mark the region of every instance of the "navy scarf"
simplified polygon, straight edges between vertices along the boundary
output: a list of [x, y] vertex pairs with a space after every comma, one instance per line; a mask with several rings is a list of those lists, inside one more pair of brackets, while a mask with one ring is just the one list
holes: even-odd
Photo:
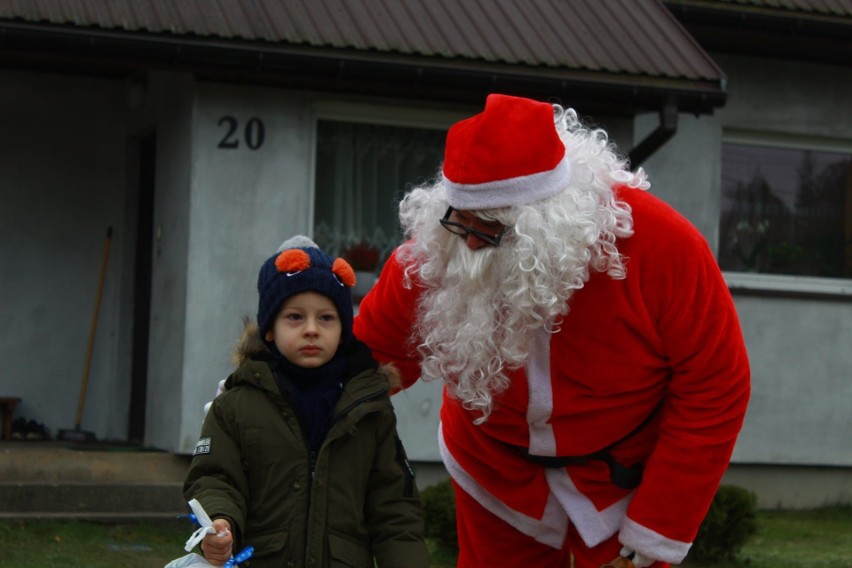
[[333, 358], [322, 366], [314, 368], [305, 368], [295, 365], [275, 351], [273, 370], [280, 390], [293, 404], [299, 417], [310, 451], [318, 451], [329, 430], [333, 417], [334, 408], [341, 395], [346, 368], [345, 358], [339, 349]]
[[378, 368], [367, 345], [353, 338], [346, 345], [341, 346], [330, 361], [318, 368], [305, 368], [294, 365], [281, 354], [272, 342], [266, 342], [272, 356], [269, 362], [281, 392], [293, 405], [298, 415], [310, 450], [316, 452], [322, 444], [330, 428], [335, 407], [343, 390], [343, 384], [352, 377], [364, 371]]

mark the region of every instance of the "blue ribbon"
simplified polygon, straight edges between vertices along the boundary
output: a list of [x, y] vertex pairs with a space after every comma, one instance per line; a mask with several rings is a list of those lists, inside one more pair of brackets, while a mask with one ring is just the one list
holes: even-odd
[[190, 512], [190, 513], [184, 515], [180, 515], [175, 518], [187, 518], [195, 524], [195, 525], [200, 526], [200, 524], [195, 514]]
[[254, 551], [253, 546], [248, 546], [236, 555], [231, 557], [224, 565], [223, 568], [233, 568], [251, 557]]

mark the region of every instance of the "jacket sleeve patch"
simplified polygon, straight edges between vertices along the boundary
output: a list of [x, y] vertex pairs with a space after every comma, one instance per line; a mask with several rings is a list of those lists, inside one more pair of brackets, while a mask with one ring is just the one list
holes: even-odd
[[196, 444], [193, 456], [204, 454], [209, 454], [211, 450], [211, 440], [210, 436], [205, 438], [201, 438]]

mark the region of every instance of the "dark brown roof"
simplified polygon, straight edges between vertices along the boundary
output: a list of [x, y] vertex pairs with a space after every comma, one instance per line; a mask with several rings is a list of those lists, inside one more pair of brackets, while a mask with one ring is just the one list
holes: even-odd
[[135, 59], [190, 66], [198, 73], [267, 82], [283, 74], [309, 88], [381, 85], [380, 92], [399, 95], [407, 84], [412, 96], [420, 89], [425, 98], [480, 99], [482, 92], [498, 89], [532, 95], [572, 98], [578, 96], [623, 107], [624, 113], [659, 108], [662, 100], [674, 95], [682, 109], [705, 113], [724, 103], [724, 74], [659, 0], [311, 0], [0, 0], [0, 58], [0, 64], [28, 51], [41, 51], [46, 58], [53, 44], [65, 57], [76, 53], [77, 64]]
[[707, 51], [714, 53], [721, 52], [788, 60], [798, 60], [847, 66], [852, 65], [852, 0], [663, 0], [666, 6]]
[[674, 0], [670, 3], [714, 6], [718, 9], [725, 9], [741, 11], [750, 11], [768, 13], [774, 12], [778, 15], [785, 13], [801, 18], [810, 16], [817, 17], [825, 16], [830, 17], [852, 18], [852, 0], [685, 0], [679, 2]]

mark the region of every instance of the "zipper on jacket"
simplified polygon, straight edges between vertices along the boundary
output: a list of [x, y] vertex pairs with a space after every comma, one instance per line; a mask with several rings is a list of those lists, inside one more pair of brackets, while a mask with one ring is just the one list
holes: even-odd
[[309, 469], [311, 484], [312, 488], [315, 476], [315, 471], [317, 460], [317, 452], [313, 450], [309, 450]]

